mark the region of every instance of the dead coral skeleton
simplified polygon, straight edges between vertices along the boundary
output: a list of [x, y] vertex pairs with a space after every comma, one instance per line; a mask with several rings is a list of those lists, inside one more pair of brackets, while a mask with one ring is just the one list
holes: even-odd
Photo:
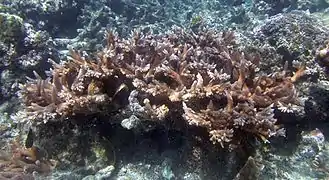
[[177, 114], [186, 120], [189, 125], [202, 127], [207, 129], [210, 135], [210, 140], [223, 146], [238, 139], [237, 133], [250, 133], [265, 140], [271, 136], [284, 135], [284, 131], [277, 125], [273, 113], [273, 107], [277, 107], [284, 112], [291, 112], [290, 107], [298, 106], [300, 105], [294, 83], [303, 75], [304, 69], [298, 70], [293, 76], [289, 76], [286, 70], [267, 75], [257, 69], [261, 58], [256, 54], [246, 54], [236, 50], [233, 33], [229, 32], [219, 33], [208, 30], [204, 30], [197, 33], [189, 32], [179, 29], [174, 29], [173, 31], [163, 35], [155, 35], [133, 32], [129, 39], [120, 39], [114, 32], [107, 32], [107, 46], [99, 53], [96, 61], [81, 56], [78, 52], [72, 51], [68, 61], [62, 65], [53, 62], [52, 77], [44, 80], [35, 72], [36, 79], [30, 79], [22, 88], [21, 94], [26, 106], [25, 110], [30, 120], [39, 122], [39, 119], [51, 119], [61, 117], [67, 117], [77, 114], [105, 113], [112, 108], [113, 98], [122, 91], [137, 92], [138, 106], [143, 107], [144, 112], [143, 119], [158, 121]]

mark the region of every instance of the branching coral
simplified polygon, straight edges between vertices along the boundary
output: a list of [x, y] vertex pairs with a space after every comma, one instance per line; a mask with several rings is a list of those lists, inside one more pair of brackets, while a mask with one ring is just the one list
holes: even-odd
[[106, 113], [119, 107], [124, 108], [126, 104], [119, 104], [113, 100], [123, 91], [128, 92], [126, 96], [121, 96], [119, 100], [127, 102], [129, 92], [133, 91], [144, 112], [141, 118], [156, 121], [180, 117], [186, 120], [187, 124], [206, 128], [210, 135], [210, 140], [214, 143], [218, 143], [222, 146], [232, 143], [240, 138], [237, 134], [250, 133], [264, 139], [276, 135], [284, 135], [284, 131], [277, 126], [272, 107], [278, 107], [284, 111], [287, 106], [300, 105], [294, 84], [303, 73], [303, 67], [290, 77], [287, 70], [266, 75], [257, 68], [260, 58], [257, 54], [246, 54], [236, 50], [233, 32], [220, 33], [204, 30], [197, 33], [183, 31], [182, 29], [174, 29], [171, 33], [160, 35], [142, 34], [134, 31], [130, 39], [121, 39], [112, 31], [107, 34], [107, 46], [97, 54], [97, 60], [90, 60], [76, 52], [72, 51], [69, 60], [62, 65], [53, 63], [52, 77], [45, 80], [35, 73], [37, 79], [30, 79], [22, 88], [21, 94], [27, 107], [25, 112], [31, 120], [36, 121], [53, 119], [80, 114]]
[[13, 142], [10, 153], [0, 151], [0, 179], [34, 179], [33, 173], [36, 172], [40, 174], [46, 174], [50, 173], [53, 168], [55, 167], [56, 163], [54, 160], [48, 160], [43, 156], [41, 152], [37, 147], [25, 148], [20, 146], [17, 142]]
[[71, 61], [62, 65], [57, 64], [53, 62], [52, 80], [49, 78], [44, 80], [35, 72], [36, 79], [29, 78], [28, 83], [22, 87], [22, 95], [24, 98], [26, 106], [27, 104], [26, 112], [30, 119], [42, 119], [46, 120], [71, 116], [78, 114], [89, 114], [101, 112], [107, 112], [108, 109], [105, 108], [120, 91], [124, 90], [126, 86], [123, 84], [114, 84], [122, 81], [116, 74], [115, 70], [108, 68], [106, 62], [101, 61], [97, 63], [88, 60], [82, 57], [78, 53], [71, 51]]

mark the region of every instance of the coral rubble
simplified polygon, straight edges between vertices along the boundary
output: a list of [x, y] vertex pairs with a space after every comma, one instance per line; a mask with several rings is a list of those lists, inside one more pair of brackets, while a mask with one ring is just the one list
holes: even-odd
[[54, 62], [50, 77], [44, 80], [35, 72], [36, 79], [29, 78], [28, 82], [21, 86], [21, 95], [26, 107], [24, 112], [19, 115], [26, 120], [37, 123], [80, 115], [102, 114], [109, 115], [114, 111], [125, 108], [128, 104], [128, 94], [137, 92], [137, 100], [144, 112], [137, 117], [145, 120], [158, 121], [169, 119], [182, 118], [191, 126], [197, 126], [207, 129], [211, 142], [222, 145], [239, 143], [244, 136], [238, 134], [250, 133], [264, 140], [272, 136], [284, 135], [284, 130], [277, 125], [273, 112], [273, 107], [277, 107], [284, 112], [292, 112], [295, 106], [300, 106], [294, 84], [303, 73], [303, 67], [292, 76], [285, 70], [267, 75], [257, 69], [261, 58], [256, 54], [246, 54], [236, 49], [234, 39], [234, 34], [230, 32], [219, 33], [209, 30], [204, 30], [197, 33], [188, 32], [176, 27], [173, 32], [162, 35], [143, 34], [134, 31], [129, 39], [121, 39], [113, 32], [107, 33], [107, 45], [97, 56], [96, 60], [73, 50], [67, 62], [60, 64]]

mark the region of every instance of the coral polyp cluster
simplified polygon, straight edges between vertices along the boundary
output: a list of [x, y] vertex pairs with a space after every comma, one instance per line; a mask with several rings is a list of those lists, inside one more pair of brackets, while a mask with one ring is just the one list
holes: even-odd
[[300, 106], [294, 84], [303, 73], [302, 67], [292, 76], [285, 70], [269, 74], [259, 71], [260, 57], [256, 54], [247, 54], [237, 50], [234, 34], [230, 32], [219, 33], [209, 30], [205, 30], [198, 32], [187, 32], [181, 29], [175, 29], [171, 32], [163, 35], [142, 34], [134, 31], [129, 39], [122, 39], [112, 32], [108, 32], [106, 47], [93, 58], [73, 51], [67, 61], [62, 64], [53, 63], [50, 77], [44, 80], [35, 72], [36, 79], [29, 78], [28, 82], [21, 86], [21, 94], [26, 107], [22, 114], [29, 120], [37, 123], [66, 118], [81, 114], [86, 115], [96, 114], [109, 115], [112, 111], [128, 108], [133, 100], [143, 110], [139, 113], [134, 115], [143, 120], [162, 121], [168, 119], [183, 118], [188, 126], [197, 126], [206, 129], [212, 142], [224, 146], [240, 140], [241, 134], [248, 133], [264, 139], [277, 135], [284, 135], [284, 130], [277, 125], [272, 109], [276, 107], [285, 112], [292, 112], [295, 106]]

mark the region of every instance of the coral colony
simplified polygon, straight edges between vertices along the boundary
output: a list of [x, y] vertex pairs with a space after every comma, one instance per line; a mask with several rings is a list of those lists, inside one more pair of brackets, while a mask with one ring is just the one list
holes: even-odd
[[[77, 115], [105, 114], [127, 106], [126, 100], [133, 97], [142, 109], [142, 113], [137, 114], [141, 120], [164, 121], [168, 118], [173, 117], [177, 118], [177, 114], [186, 121], [189, 126], [195, 126], [206, 129], [210, 137], [210, 141], [223, 147], [237, 144], [242, 139], [241, 134], [251, 134], [265, 141], [272, 136], [284, 136], [285, 132], [276, 122], [273, 112], [274, 106], [285, 112], [294, 111], [291, 107], [300, 105], [294, 84], [303, 73], [303, 67], [291, 77], [286, 70], [266, 75], [258, 70], [260, 59], [256, 54], [246, 54], [236, 50], [233, 32], [227, 32], [219, 33], [206, 30], [198, 33], [188, 32], [181, 29], [176, 29], [171, 33], [160, 35], [145, 35], [134, 31], [129, 39], [121, 39], [113, 32], [107, 32], [107, 46], [97, 54], [97, 58], [92, 59], [72, 50], [67, 62], [60, 64], [54, 62], [50, 77], [43, 79], [35, 72], [36, 79], [29, 78], [28, 82], [21, 86], [21, 95], [26, 106], [24, 113], [19, 115], [24, 119], [37, 124], [43, 122], [68, 118]], [[119, 97], [125, 100], [115, 101], [116, 97], [124, 92], [128, 95]]]

